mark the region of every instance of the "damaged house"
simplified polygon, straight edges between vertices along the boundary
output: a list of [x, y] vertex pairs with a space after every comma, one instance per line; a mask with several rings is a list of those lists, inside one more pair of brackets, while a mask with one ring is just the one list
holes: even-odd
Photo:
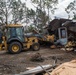
[[76, 36], [75, 32], [76, 34], [76, 22], [71, 21], [73, 20], [65, 19], [56, 19], [52, 20], [49, 24], [48, 29], [48, 31], [50, 35], [54, 34], [56, 37], [56, 41], [57, 39], [56, 43], [63, 45], [67, 44], [68, 40], [76, 40], [75, 38]]
[[76, 22], [70, 21], [66, 21], [68, 22], [65, 22], [63, 26], [67, 28], [67, 34], [68, 32], [67, 36], [68, 34], [68, 39], [72, 38], [70, 39], [72, 40], [76, 40]]

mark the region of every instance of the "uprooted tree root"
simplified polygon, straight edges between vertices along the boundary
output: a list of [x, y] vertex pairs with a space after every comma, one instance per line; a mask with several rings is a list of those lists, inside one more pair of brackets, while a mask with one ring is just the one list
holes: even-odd
[[41, 55], [40, 53], [35, 53], [37, 54], [32, 55], [30, 59], [30, 61], [37, 62], [43, 62], [44, 60], [44, 59]]

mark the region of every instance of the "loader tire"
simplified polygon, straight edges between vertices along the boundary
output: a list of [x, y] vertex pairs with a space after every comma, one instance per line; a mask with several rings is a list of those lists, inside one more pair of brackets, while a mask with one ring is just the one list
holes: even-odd
[[41, 48], [40, 47], [39, 43], [34, 43], [32, 46], [33, 51], [37, 51]]
[[18, 42], [13, 42], [9, 44], [8, 51], [13, 54], [16, 54], [21, 52], [22, 48], [21, 44]]

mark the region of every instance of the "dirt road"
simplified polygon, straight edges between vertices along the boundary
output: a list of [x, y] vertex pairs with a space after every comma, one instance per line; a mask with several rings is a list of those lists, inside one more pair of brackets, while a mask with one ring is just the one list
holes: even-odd
[[[22, 52], [19, 54], [10, 54], [5, 51], [1, 51], [0, 54], [0, 75], [8, 75], [9, 73], [9, 75], [13, 74], [17, 74], [21, 72], [24, 72], [25, 71], [27, 67], [34, 67], [39, 65], [40, 63], [40, 65], [53, 64], [54, 60], [53, 57], [56, 56], [58, 60], [57, 64], [60, 64], [64, 62], [70, 61], [76, 58], [76, 53], [74, 52], [66, 52], [62, 50], [57, 49], [43, 48], [42, 48], [38, 51], [30, 51], [32, 50]], [[35, 54], [37, 53], [40, 53], [41, 57], [45, 60], [42, 62], [34, 62], [30, 61], [30, 58]]]

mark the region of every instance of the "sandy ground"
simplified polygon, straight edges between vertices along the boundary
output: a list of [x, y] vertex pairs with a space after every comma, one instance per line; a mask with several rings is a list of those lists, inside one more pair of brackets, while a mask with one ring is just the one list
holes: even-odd
[[[19, 54], [10, 54], [5, 51], [1, 51], [0, 54], [0, 75], [6, 75], [19, 74], [21, 72], [23, 72], [27, 69], [25, 68], [31, 67], [35, 67], [39, 65], [40, 63], [40, 65], [53, 64], [54, 60], [53, 58], [55, 55], [58, 59], [57, 65], [58, 64], [60, 64], [65, 62], [70, 61], [76, 58], [76, 52], [66, 52], [62, 50], [57, 49], [43, 48], [43, 47], [38, 51], [34, 51], [28, 50], [30, 51], [24, 51]], [[41, 58], [44, 58], [44, 61], [42, 62], [34, 62], [30, 61], [30, 58], [35, 54], [37, 53], [41, 53], [39, 54], [43, 57]]]

